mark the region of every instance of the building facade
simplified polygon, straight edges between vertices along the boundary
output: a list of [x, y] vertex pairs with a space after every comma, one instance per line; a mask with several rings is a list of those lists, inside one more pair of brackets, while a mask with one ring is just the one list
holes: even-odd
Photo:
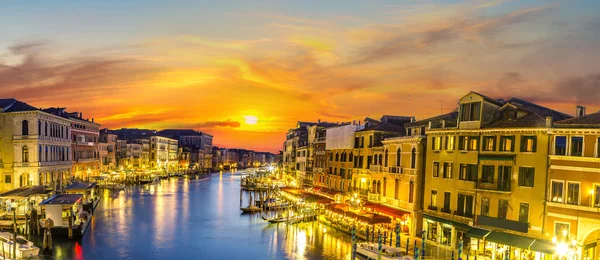
[[68, 119], [46, 112], [15, 99], [0, 99], [0, 143], [0, 168], [3, 174], [0, 190], [5, 191], [21, 187], [36, 185], [43, 185], [51, 189], [59, 191], [71, 181], [72, 162], [71, 151], [71, 123]]

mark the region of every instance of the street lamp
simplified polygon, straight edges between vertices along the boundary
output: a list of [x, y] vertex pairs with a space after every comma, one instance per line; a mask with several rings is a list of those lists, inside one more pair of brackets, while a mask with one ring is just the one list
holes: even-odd
[[555, 245], [555, 249], [556, 255], [560, 258], [558, 259], [569, 258], [574, 257], [576, 253], [577, 249], [577, 240], [573, 239], [569, 241], [569, 236], [568, 232], [565, 228], [561, 233], [562, 236], [558, 237], [553, 237], [552, 241]]

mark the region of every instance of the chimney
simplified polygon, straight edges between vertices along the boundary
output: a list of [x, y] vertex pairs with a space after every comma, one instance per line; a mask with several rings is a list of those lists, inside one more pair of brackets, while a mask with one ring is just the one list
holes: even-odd
[[79, 118], [82, 118], [82, 112], [79, 113]]
[[94, 118], [92, 118], [92, 123], [94, 123]]
[[581, 117], [586, 115], [586, 107], [579, 105], [577, 105], [576, 108], [576, 114], [575, 116], [577, 117]]
[[416, 122], [416, 119], [413, 115], [410, 120], [411, 123]]
[[553, 124], [553, 118], [550, 116], [546, 116], [546, 128], [552, 128]]
[[318, 119], [318, 123], [321, 123], [321, 119]]
[[442, 119], [441, 122], [441, 128], [445, 128], [446, 126], [446, 121]]

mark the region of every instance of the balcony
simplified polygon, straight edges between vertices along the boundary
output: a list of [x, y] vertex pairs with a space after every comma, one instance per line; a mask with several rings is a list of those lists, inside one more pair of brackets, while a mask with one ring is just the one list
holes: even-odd
[[451, 214], [452, 212], [450, 208], [448, 207], [446, 208], [442, 208], [441, 211], [442, 213]]
[[77, 163], [86, 163], [99, 162], [99, 158], [81, 158], [76, 160]]
[[390, 166], [392, 167], [387, 167], [387, 171], [384, 172], [393, 173], [402, 174], [403, 172], [403, 168], [399, 166]]
[[493, 191], [506, 192], [510, 192], [511, 190], [511, 182], [507, 180], [500, 180], [490, 181], [492, 182], [479, 180], [476, 183], [476, 189], [483, 190]]
[[454, 211], [454, 215], [468, 218], [473, 218], [474, 216], [472, 212], [468, 212]]
[[370, 193], [369, 191], [368, 196], [368, 201], [375, 202], [379, 202], [380, 200], [380, 195], [375, 193]]
[[384, 168], [380, 165], [371, 165], [369, 169], [370, 169], [371, 172], [382, 172], [382, 168]]
[[417, 175], [417, 169], [409, 168], [403, 168], [403, 172], [404, 174], [413, 175]]
[[39, 166], [41, 167], [54, 166], [68, 165], [72, 165], [72, 162], [70, 161], [52, 161], [50, 162], [39, 162]]
[[438, 207], [436, 206], [429, 205], [427, 208], [428, 210], [437, 211], [438, 211]]
[[81, 146], [85, 146], [89, 147], [94, 146], [94, 142], [93, 142], [78, 141], [77, 140], [76, 145]]
[[36, 135], [14, 135], [13, 138], [13, 140], [31, 140], [36, 139], [39, 137]]

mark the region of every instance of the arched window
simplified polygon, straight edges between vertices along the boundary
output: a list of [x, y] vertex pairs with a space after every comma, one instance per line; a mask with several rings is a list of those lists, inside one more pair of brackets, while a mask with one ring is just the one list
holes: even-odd
[[377, 185], [376, 181], [374, 180], [373, 179], [372, 186], [372, 193], [376, 193]]
[[333, 161], [333, 153], [330, 153], [330, 161]]
[[374, 160], [373, 164], [376, 165], [378, 165], [378, 155], [374, 155], [374, 159], [372, 160]]
[[42, 145], [38, 145], [38, 161], [41, 162], [42, 162]]
[[337, 152], [335, 155], [335, 161], [339, 161], [339, 155]]
[[60, 132], [59, 137], [62, 138], [63, 138], [63, 137], [64, 131], [63, 133], [64, 129], [63, 126], [60, 126]]
[[381, 181], [377, 181], [377, 192], [375, 193], [380, 194], [381, 190]]
[[29, 151], [27, 146], [23, 146], [22, 149], [22, 162], [29, 162]]
[[48, 146], [45, 146], [45, 152], [44, 161], [49, 161], [49, 153]]
[[388, 150], [385, 150], [384, 166], [385, 167], [389, 166], [388, 165], [388, 158], [389, 158], [388, 154]]
[[353, 160], [353, 153], [351, 152], [349, 156], [349, 162], [352, 162]]
[[29, 128], [28, 122], [27, 120], [23, 120], [22, 123], [22, 135], [28, 135], [29, 133], [29, 131], [28, 126]]
[[45, 122], [45, 136], [48, 136], [48, 124], [49, 123]]
[[42, 125], [40, 120], [38, 120], [38, 136], [41, 136], [42, 132]]
[[402, 152], [400, 148], [397, 149], [396, 160], [396, 166], [401, 166], [401, 154]]
[[384, 196], [384, 198], [387, 194], [387, 178], [384, 178], [383, 181], [383, 192], [382, 196]]
[[411, 168], [414, 169], [416, 168], [416, 150], [414, 147], [411, 152]]

